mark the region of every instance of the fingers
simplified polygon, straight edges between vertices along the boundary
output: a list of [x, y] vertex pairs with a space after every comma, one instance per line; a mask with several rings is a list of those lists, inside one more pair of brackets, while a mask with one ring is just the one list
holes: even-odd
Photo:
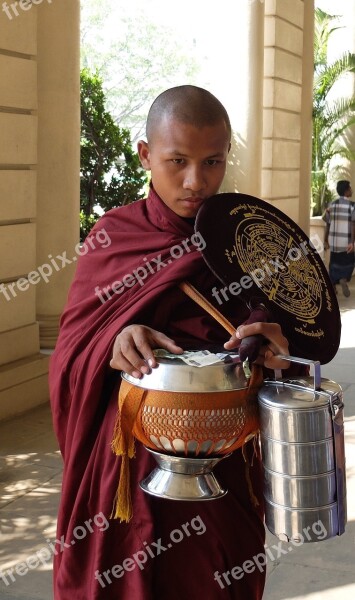
[[224, 344], [224, 348], [228, 350], [234, 349], [238, 347], [239, 347], [241, 340], [237, 337], [236, 333], [231, 336], [230, 340], [229, 340]]
[[112, 358], [110, 362], [110, 366], [115, 369], [124, 371], [130, 374], [134, 377], [139, 378], [145, 373], [149, 372], [150, 368], [146, 363], [139, 352], [134, 340], [132, 331], [124, 329], [116, 338], [114, 345]]
[[124, 356], [117, 352], [114, 357], [109, 362], [111, 368], [125, 372], [131, 375], [136, 378], [139, 378], [143, 375], [139, 369], [141, 367], [134, 367], [132, 363], [124, 358]]
[[170, 338], [161, 332], [151, 330], [154, 331], [153, 336], [153, 340], [155, 344], [154, 346], [155, 348], [160, 347], [158, 348], [163, 348], [175, 354], [181, 354], [185, 350], [179, 346]]
[[277, 355], [289, 355], [289, 349], [288, 341], [283, 334], [279, 324], [275, 323], [256, 322], [251, 324], [239, 326], [236, 333], [232, 335], [229, 341], [224, 344], [225, 349], [232, 349], [238, 347], [242, 339], [251, 336], [262, 335], [267, 343], [261, 346], [258, 359], [255, 362], [262, 364], [266, 367], [272, 369], [287, 369], [290, 363], [277, 357]]
[[[278, 357], [268, 345], [265, 350], [263, 363], [265, 367], [273, 370], [286, 369], [290, 366], [290, 362], [285, 360]], [[288, 351], [284, 354], [288, 355]]]
[[144, 374], [150, 373], [151, 368], [158, 366], [152, 348], [161, 347], [178, 354], [182, 353], [183, 349], [176, 345], [174, 341], [162, 333], [142, 325], [132, 325], [123, 329], [121, 333], [117, 335], [113, 349], [113, 355], [109, 365], [115, 369], [124, 371], [130, 374], [134, 377], [139, 378]]

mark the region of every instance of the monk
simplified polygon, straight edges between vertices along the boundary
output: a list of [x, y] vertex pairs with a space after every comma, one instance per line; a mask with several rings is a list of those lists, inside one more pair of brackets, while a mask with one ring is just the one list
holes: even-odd
[[[127, 523], [111, 517], [122, 459], [113, 453], [110, 446], [116, 417], [121, 370], [137, 378], [158, 366], [152, 349], [163, 348], [178, 355], [185, 350], [237, 348], [242, 338], [261, 333], [267, 341], [260, 349], [259, 363], [271, 369], [286, 367], [276, 354], [289, 354], [288, 343], [277, 323], [256, 323], [243, 326], [250, 312], [237, 296], [218, 308], [236, 325], [236, 332], [231, 338], [217, 322], [179, 289], [178, 283], [188, 279], [212, 304], [216, 302], [211, 292], [219, 283], [207, 267], [201, 254], [205, 242], [194, 228], [194, 219], [204, 200], [218, 192], [225, 173], [231, 138], [231, 127], [227, 112], [219, 100], [206, 90], [186, 85], [166, 90], [154, 101], [147, 118], [146, 141], [138, 141], [138, 151], [142, 166], [152, 174], [148, 198], [107, 212], [95, 226], [86, 240], [61, 321], [60, 334], [50, 365], [50, 388], [54, 427], [64, 462], [63, 483], [54, 556], [54, 600], [192, 600], [199, 597], [208, 600], [258, 600], [262, 598], [265, 576], [264, 532], [261, 464], [251, 442], [225, 459], [214, 469], [219, 481], [229, 491], [225, 497], [211, 502], [174, 502], [146, 495], [138, 484], [155, 466], [154, 459], [138, 441], [135, 458], [131, 460], [131, 483], [133, 518]], [[244, 455], [251, 463], [250, 482], [258, 503], [252, 500], [246, 477]], [[91, 243], [103, 230], [110, 242], [104, 245]]]

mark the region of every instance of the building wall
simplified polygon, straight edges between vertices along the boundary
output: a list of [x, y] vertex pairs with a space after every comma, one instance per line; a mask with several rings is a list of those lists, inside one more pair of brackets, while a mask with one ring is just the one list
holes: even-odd
[[[79, 0], [43, 0], [34, 5], [24, 0], [12, 9], [10, 3], [0, 9], [0, 285], [0, 419], [8, 417], [48, 400], [47, 374], [48, 370], [48, 355], [40, 352], [40, 337], [46, 341], [46, 325], [53, 316], [55, 323], [54, 333], [43, 346], [53, 348], [59, 316], [73, 272], [72, 268], [57, 274], [46, 284], [39, 268], [51, 256], [73, 247], [78, 239], [79, 164]], [[40, 329], [39, 312], [43, 320]]]

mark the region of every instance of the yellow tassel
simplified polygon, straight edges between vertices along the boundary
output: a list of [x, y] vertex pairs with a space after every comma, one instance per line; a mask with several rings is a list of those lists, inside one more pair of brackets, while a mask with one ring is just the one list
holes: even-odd
[[137, 415], [141, 404], [145, 396], [145, 390], [131, 386], [126, 394], [122, 384], [119, 394], [119, 411], [116, 419], [111, 447], [115, 454], [122, 457], [118, 487], [115, 498], [111, 518], [118, 518], [122, 521], [129, 522], [133, 515], [130, 484], [130, 476], [129, 459], [133, 458], [135, 454], [134, 436], [132, 432]]
[[130, 481], [129, 458], [125, 453], [122, 457], [120, 475], [114, 508], [111, 515], [111, 518], [118, 518], [122, 521], [129, 522], [132, 517], [132, 506], [130, 486]]

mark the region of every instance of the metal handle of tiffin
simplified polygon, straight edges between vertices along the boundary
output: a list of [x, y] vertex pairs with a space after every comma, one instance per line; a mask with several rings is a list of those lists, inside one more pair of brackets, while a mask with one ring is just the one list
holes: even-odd
[[[320, 362], [292, 356], [284, 355], [277, 355], [277, 358], [287, 361], [305, 365], [305, 366], [313, 367], [313, 390], [317, 391], [321, 389], [321, 369]], [[282, 369], [275, 369], [274, 374], [275, 372], [275, 379], [282, 379]]]
[[[346, 498], [345, 469], [344, 428], [341, 410], [344, 405], [342, 400], [337, 393], [331, 394], [327, 393], [331, 418], [335, 473], [337, 501], [338, 529], [338, 535], [342, 535], [345, 531], [345, 526], [347, 518], [345, 496]], [[319, 391], [322, 392], [321, 383], [321, 371], [320, 362], [286, 355], [277, 355], [278, 358], [307, 366], [313, 367], [313, 392]], [[282, 379], [282, 370], [275, 370], [275, 379], [280, 380], [286, 384], [288, 380]], [[292, 379], [289, 383], [296, 383]]]

